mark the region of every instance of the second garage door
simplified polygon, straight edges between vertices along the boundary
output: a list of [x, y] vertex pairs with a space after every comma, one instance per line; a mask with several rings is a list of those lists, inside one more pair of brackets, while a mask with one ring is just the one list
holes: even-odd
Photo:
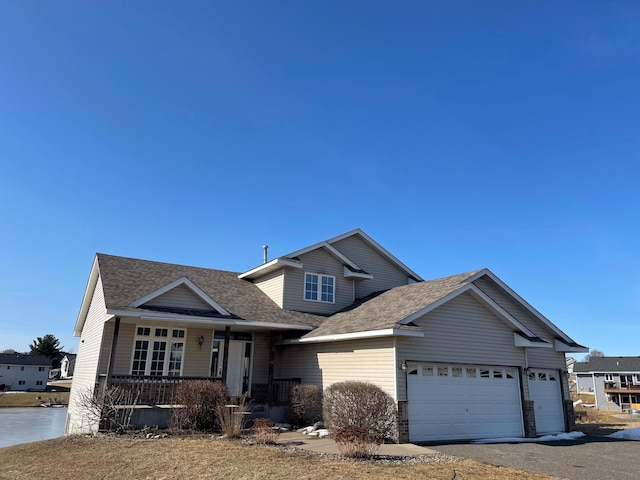
[[523, 429], [518, 368], [481, 365], [447, 365], [432, 363], [408, 363], [407, 374], [409, 431], [410, 441], [415, 442], [523, 436]]
[[545, 434], [563, 432], [565, 431], [564, 417], [560, 381], [559, 370], [532, 369], [528, 373], [530, 398], [534, 403], [536, 430], [538, 434]]

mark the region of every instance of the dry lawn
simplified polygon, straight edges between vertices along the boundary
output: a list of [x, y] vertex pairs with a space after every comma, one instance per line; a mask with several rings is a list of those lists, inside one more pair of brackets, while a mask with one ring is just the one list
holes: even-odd
[[0, 479], [22, 480], [62, 478], [75, 480], [88, 479], [272, 479], [347, 479], [352, 480], [380, 478], [407, 479], [451, 479], [454, 467], [457, 473], [457, 480], [476, 479], [511, 480], [549, 480], [555, 477], [488, 465], [469, 460], [451, 463], [429, 464], [404, 464], [398, 465], [330, 460], [308, 455], [287, 453], [275, 448], [248, 445], [222, 440], [183, 438], [151, 440], [116, 438], [90, 438], [73, 436], [0, 449]]
[[0, 407], [28, 407], [37, 406], [41, 403], [36, 397], [40, 397], [47, 403], [49, 398], [53, 399], [56, 398], [63, 403], [68, 403], [69, 396], [69, 392], [56, 392], [48, 391], [46, 392], [10, 392], [0, 395]]

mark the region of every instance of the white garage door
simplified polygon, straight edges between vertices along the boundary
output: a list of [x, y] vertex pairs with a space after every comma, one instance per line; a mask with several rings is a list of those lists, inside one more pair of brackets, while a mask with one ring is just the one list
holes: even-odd
[[562, 432], [565, 430], [559, 372], [559, 370], [530, 369], [528, 376], [529, 384], [530, 399], [534, 402], [536, 429], [538, 434], [544, 434]]
[[523, 436], [521, 400], [517, 368], [479, 365], [448, 365], [425, 363], [418, 364], [409, 362], [407, 370], [409, 433], [410, 441], [414, 442]]

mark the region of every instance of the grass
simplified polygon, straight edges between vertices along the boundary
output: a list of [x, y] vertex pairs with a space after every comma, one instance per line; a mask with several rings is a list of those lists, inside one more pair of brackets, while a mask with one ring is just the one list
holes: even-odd
[[47, 403], [50, 397], [52, 399], [56, 398], [61, 402], [67, 404], [69, 397], [69, 392], [49, 391], [43, 392], [11, 392], [5, 393], [0, 396], [0, 407], [28, 407], [37, 406], [41, 403], [36, 397], [40, 397]]
[[206, 438], [172, 438], [157, 440], [122, 438], [90, 438], [79, 436], [72, 436], [0, 449], [0, 479], [23, 480], [50, 479], [52, 465], [62, 466], [65, 478], [82, 479], [220, 479], [224, 478], [241, 479], [343, 479], [356, 480], [376, 478], [410, 479], [423, 478], [450, 480], [455, 467], [458, 480], [482, 479], [493, 480], [550, 480], [556, 477], [489, 465], [469, 460], [450, 463], [428, 464], [389, 464], [354, 462], [326, 459], [303, 454], [293, 454], [274, 448]]

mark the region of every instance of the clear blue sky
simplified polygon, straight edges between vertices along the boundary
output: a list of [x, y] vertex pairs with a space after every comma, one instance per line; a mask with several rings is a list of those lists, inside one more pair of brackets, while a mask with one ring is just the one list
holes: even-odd
[[488, 267], [575, 340], [610, 355], [640, 355], [640, 247], [639, 243], [640, 117], [640, 6], [637, 2], [389, 1], [112, 1], [106, 2], [5, 0], [0, 5], [0, 349], [26, 350], [32, 338], [53, 332], [68, 349], [78, 350], [72, 331], [95, 252], [240, 271], [259, 265], [265, 242], [275, 257], [359, 226], [426, 279]]

